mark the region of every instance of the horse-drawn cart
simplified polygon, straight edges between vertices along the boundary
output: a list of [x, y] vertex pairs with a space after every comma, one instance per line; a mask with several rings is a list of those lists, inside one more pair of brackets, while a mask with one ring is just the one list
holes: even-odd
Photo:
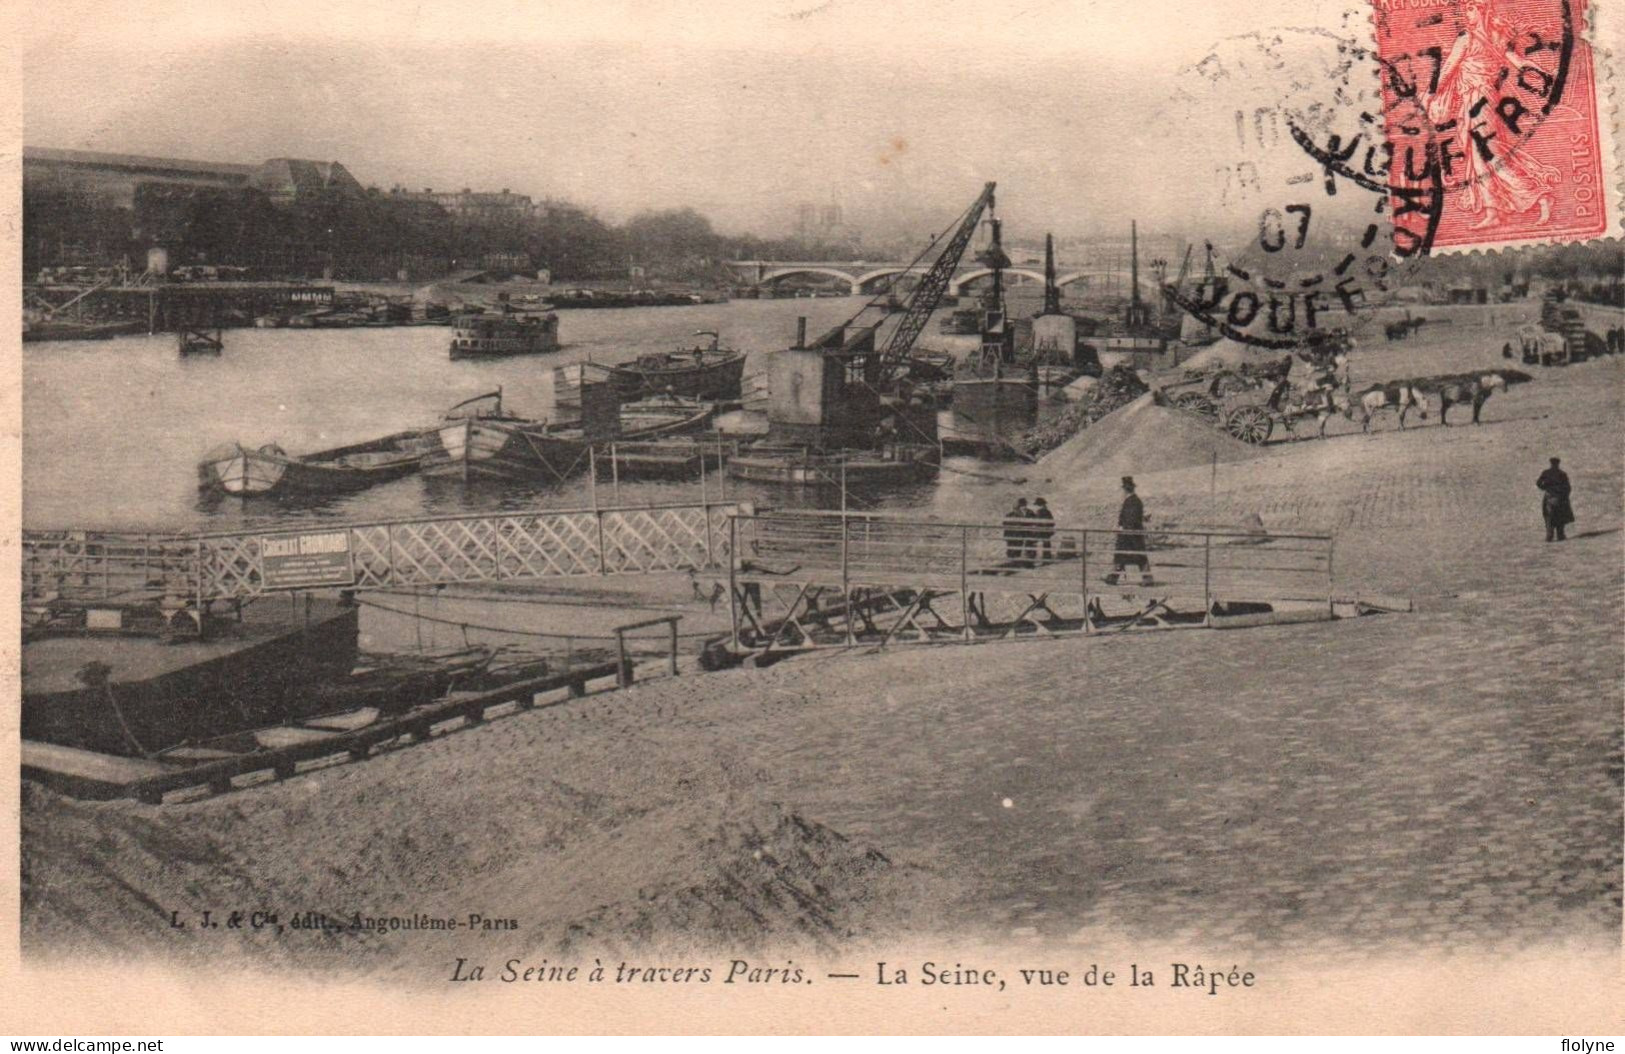
[[1156, 396], [1164, 404], [1202, 416], [1233, 437], [1249, 443], [1260, 444], [1271, 438], [1278, 424], [1294, 434], [1298, 423], [1306, 418], [1323, 419], [1330, 410], [1329, 394], [1325, 387], [1303, 387], [1290, 382], [1291, 360], [1284, 358], [1274, 362], [1190, 371], [1152, 381]]

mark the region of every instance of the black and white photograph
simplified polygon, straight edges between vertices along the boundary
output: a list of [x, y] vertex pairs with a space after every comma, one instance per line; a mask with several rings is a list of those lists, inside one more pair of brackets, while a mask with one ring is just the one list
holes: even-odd
[[17, 998], [0, 1030], [21, 1034], [1047, 1033], [1601, 1035], [1620, 1032], [1625, 725], [1625, 250], [1620, 12], [1598, 0], [1174, 0], [638, 2], [68, 0], [13, 9], [18, 123], [12, 130], [14, 541], [21, 605], [7, 748], [15, 753]]

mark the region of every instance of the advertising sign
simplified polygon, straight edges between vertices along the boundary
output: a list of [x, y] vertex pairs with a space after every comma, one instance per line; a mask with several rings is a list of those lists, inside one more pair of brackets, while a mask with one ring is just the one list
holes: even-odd
[[348, 531], [341, 530], [296, 535], [262, 536], [261, 543], [263, 588], [268, 590], [316, 588], [354, 585], [355, 575]]

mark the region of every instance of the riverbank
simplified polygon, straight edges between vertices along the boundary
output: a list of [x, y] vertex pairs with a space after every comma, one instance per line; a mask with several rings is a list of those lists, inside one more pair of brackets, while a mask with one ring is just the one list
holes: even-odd
[[[335, 914], [485, 914], [519, 921], [500, 943], [505, 955], [581, 957], [660, 948], [825, 955], [874, 944], [1020, 947], [1178, 946], [1209, 957], [1434, 955], [1549, 947], [1617, 949], [1620, 924], [1621, 697], [1619, 525], [1625, 514], [1621, 363], [1610, 359], [1551, 371], [1490, 401], [1483, 426], [1422, 427], [1267, 446], [1257, 460], [1136, 475], [1154, 521], [1233, 523], [1257, 512], [1270, 530], [1335, 529], [1340, 584], [1415, 598], [1417, 613], [1307, 626], [808, 656], [773, 667], [661, 679], [242, 793], [161, 808], [73, 803], [31, 788], [23, 809], [23, 940], [29, 956], [135, 954], [195, 965], [226, 962], [385, 974], [409, 984], [438, 982], [455, 938], [430, 934], [210, 938], [168, 930], [168, 910], [194, 913], [221, 903], [270, 903]], [[1571, 473], [1579, 522], [1563, 545], [1543, 544], [1533, 478], [1555, 454]], [[1048, 483], [1064, 523], [1109, 523], [1116, 480], [1085, 476]], [[978, 485], [981, 503], [997, 509], [1031, 482]]]

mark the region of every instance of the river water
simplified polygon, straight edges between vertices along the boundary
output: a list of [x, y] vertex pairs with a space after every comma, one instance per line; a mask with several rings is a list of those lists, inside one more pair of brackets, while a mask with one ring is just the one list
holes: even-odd
[[[561, 352], [486, 362], [449, 360], [450, 328], [227, 330], [223, 356], [180, 358], [173, 335], [25, 345], [23, 352], [23, 522], [30, 528], [230, 530], [331, 520], [378, 520], [524, 508], [659, 503], [698, 500], [699, 482], [623, 482], [617, 495], [601, 480], [595, 494], [585, 474], [562, 485], [465, 485], [460, 481], [412, 476], [348, 495], [301, 503], [199, 494], [196, 464], [211, 448], [237, 440], [252, 448], [273, 441], [296, 455], [433, 423], [455, 402], [502, 386], [505, 405], [522, 414], [541, 410], [526, 398], [546, 370], [585, 359], [608, 363], [695, 343], [695, 330], [717, 329], [726, 345], [748, 351], [746, 378], [764, 372], [763, 355], [793, 343], [797, 315], [806, 315], [812, 335], [848, 318], [863, 304], [857, 298], [756, 300], [680, 307], [561, 311]], [[937, 482], [848, 497], [855, 507], [952, 509], [956, 482], [971, 478], [943, 473]], [[800, 492], [727, 481], [726, 497], [779, 505], [838, 506], [839, 491]], [[706, 496], [721, 496], [721, 481], [709, 479]], [[933, 323], [921, 343], [936, 336]]]

